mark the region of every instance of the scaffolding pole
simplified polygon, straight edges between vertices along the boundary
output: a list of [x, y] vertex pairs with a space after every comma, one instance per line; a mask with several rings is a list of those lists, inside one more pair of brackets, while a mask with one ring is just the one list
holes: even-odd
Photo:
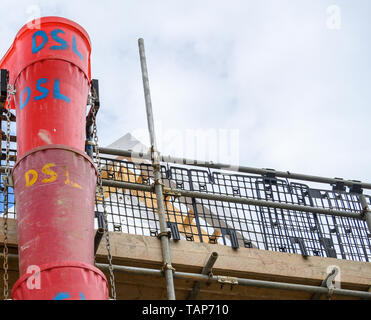
[[159, 214], [160, 233], [158, 236], [161, 241], [161, 245], [163, 258], [163, 271], [165, 275], [168, 299], [171, 300], [176, 300], [175, 293], [173, 275], [174, 270], [171, 263], [170, 246], [170, 240], [169, 242], [170, 232], [167, 227], [163, 198], [162, 182], [161, 177], [161, 169], [159, 155], [157, 148], [155, 132], [153, 115], [151, 99], [147, 66], [143, 39], [139, 39], [138, 42], [141, 66], [143, 84], [146, 108], [147, 120], [151, 146], [151, 159], [154, 172], [154, 180], [155, 178], [154, 186], [157, 202], [158, 216]]
[[[357, 184], [361, 188], [371, 190], [371, 183], [366, 183], [355, 180], [346, 180], [339, 178], [332, 178], [298, 173], [294, 173], [289, 171], [278, 171], [271, 169], [256, 168], [252, 167], [234, 165], [219, 163], [215, 163], [211, 161], [205, 161], [169, 156], [158, 155], [161, 162], [195, 166], [206, 168], [239, 172], [249, 174], [253, 174], [265, 176], [269, 174], [273, 174], [277, 177], [298, 180], [335, 185], [340, 183], [348, 187], [352, 187]], [[99, 152], [103, 154], [122, 156], [138, 160], [151, 160], [151, 153], [142, 153], [129, 150], [116, 149], [114, 148], [99, 147]], [[0, 166], [0, 172], [5, 172], [5, 168]]]
[[[286, 290], [293, 290], [311, 293], [325, 294], [329, 296], [334, 295], [339, 295], [359, 298], [371, 300], [371, 292], [334, 288], [329, 288], [320, 286], [316, 286], [279, 282], [251, 279], [214, 275], [206, 275], [175, 271], [174, 274], [174, 279], [191, 280], [201, 282], [211, 282], [218, 283], [222, 285], [235, 285], [250, 286], [264, 288]], [[143, 275], [158, 276], [162, 276], [162, 271], [155, 269], [135, 267], [113, 265], [114, 271], [119, 271], [129, 273]], [[107, 264], [96, 263], [96, 267], [102, 270], [106, 270], [109, 268]]]
[[[174, 271], [174, 278], [184, 280], [191, 280], [204, 283], [212, 282], [221, 284], [222, 285], [239, 285], [273, 289], [292, 290], [329, 295], [338, 295], [364, 299], [371, 300], [371, 291], [361, 291], [337, 288], [329, 288], [321, 286], [315, 286], [300, 284], [251, 279], [217, 275], [204, 275], [202, 274]], [[161, 277], [163, 276], [163, 271], [158, 269], [146, 268], [128, 266], [112, 265], [115, 271], [133, 274]], [[109, 268], [109, 264], [97, 263], [94, 265], [103, 271], [107, 271]], [[8, 254], [10, 260], [18, 260], [18, 255], [16, 254]], [[1, 259], [3, 256], [1, 253], [0, 255]]]
[[[210, 277], [212, 276], [212, 269], [218, 257], [218, 253], [213, 251], [209, 258], [202, 270], [200, 274], [207, 275]], [[201, 288], [201, 284], [198, 280], [194, 285], [192, 290], [188, 296], [187, 300], [195, 300]]]
[[[234, 165], [219, 163], [215, 163], [211, 161], [205, 161], [169, 156], [160, 156], [160, 161], [162, 162], [195, 166], [206, 168], [216, 169], [261, 175], [273, 174], [277, 177], [299, 180], [329, 184], [333, 184], [342, 183], [346, 186], [351, 187], [356, 184], [365, 189], [371, 189], [371, 183], [364, 183], [354, 180], [346, 180], [339, 178], [331, 178], [297, 173], [293, 173], [288, 171], [278, 171], [271, 169], [265, 169], [243, 166]], [[100, 153], [121, 156], [137, 159], [150, 160], [151, 158], [150, 153], [140, 153], [129, 150], [125, 150], [110, 148], [103, 148], [99, 148]]]

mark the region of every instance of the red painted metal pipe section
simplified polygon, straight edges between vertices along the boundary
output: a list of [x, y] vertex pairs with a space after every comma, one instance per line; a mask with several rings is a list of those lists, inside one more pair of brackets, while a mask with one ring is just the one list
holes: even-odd
[[9, 70], [9, 82], [15, 86], [16, 91], [15, 102], [10, 107], [16, 109], [17, 117], [17, 139], [18, 157], [35, 147], [50, 144], [61, 144], [82, 150], [85, 146], [85, 122], [87, 98], [91, 78], [90, 63], [90, 56], [91, 48], [89, 36], [81, 26], [69, 20], [58, 17], [45, 17], [40, 19], [40, 29], [31, 29], [26, 25], [19, 31], [12, 46], [0, 62], [0, 67]]
[[70, 20], [58, 17], [45, 17], [40, 19], [39, 29], [31, 29], [26, 25], [19, 31], [13, 44], [0, 63], [0, 68], [9, 69], [9, 81], [16, 89], [15, 102], [7, 106], [16, 110], [17, 123], [17, 161], [12, 172], [17, 212], [18, 230], [20, 278], [13, 287], [12, 298], [17, 300], [44, 299], [108, 299], [108, 285], [105, 276], [94, 265], [94, 207], [97, 173], [93, 162], [85, 153], [85, 126], [87, 97], [91, 80], [90, 67], [90, 55], [91, 49], [89, 36], [83, 28]]
[[20, 275], [26, 273], [28, 265], [39, 265], [60, 260], [77, 261], [94, 264], [94, 202], [96, 183], [96, 170], [94, 165], [88, 157], [79, 151], [59, 145], [37, 147], [18, 160], [13, 170], [15, 194], [17, 207], [19, 256], [20, 260]]

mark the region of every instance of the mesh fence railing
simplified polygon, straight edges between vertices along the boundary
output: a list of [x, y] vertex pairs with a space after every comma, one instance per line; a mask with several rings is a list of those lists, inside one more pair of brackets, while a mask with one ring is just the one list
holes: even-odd
[[[202, 242], [232, 246], [234, 248], [243, 247], [294, 253], [310, 256], [319, 256], [361, 261], [369, 261], [371, 254], [371, 237], [365, 221], [356, 219], [282, 209], [178, 196], [164, 196], [168, 225], [174, 239]], [[342, 210], [359, 213], [362, 209], [359, 197], [363, 190], [344, 191], [315, 189], [306, 184], [298, 183], [272, 177], [225, 173], [219, 170], [204, 170], [189, 166], [173, 165], [166, 164], [161, 167], [163, 182], [165, 186], [178, 189], [262, 200], [321, 208]], [[154, 193], [120, 188], [106, 187], [106, 195], [110, 230], [150, 236], [156, 236], [159, 232], [156, 197]], [[107, 158], [101, 159], [104, 170], [104, 178], [117, 181], [149, 185], [153, 183], [153, 172], [150, 164], [140, 164], [124, 160]], [[97, 215], [102, 212], [100, 204], [96, 202]], [[368, 203], [371, 204], [369, 195], [364, 195]]]
[[[318, 256], [360, 261], [369, 261], [371, 257], [371, 235], [364, 220], [283, 209], [173, 195], [164, 197], [167, 220], [173, 239], [224, 245], [236, 248], [242, 247], [301, 254], [305, 256]], [[171, 188], [206, 193], [308, 206], [315, 208], [323, 208], [358, 212], [362, 211], [359, 195], [365, 192], [359, 188], [351, 188], [347, 191], [329, 187], [329, 190], [312, 188], [308, 185], [270, 176], [263, 176], [226, 172], [220, 170], [202, 169], [191, 166], [163, 164], [161, 170], [164, 185]], [[105, 187], [105, 199], [108, 216], [108, 229], [112, 231], [156, 237], [160, 232], [155, 194], [151, 192], [111, 187]], [[116, 159], [112, 156], [101, 157], [104, 179], [148, 185], [153, 184], [153, 171], [150, 163], [138, 163], [122, 159]], [[9, 218], [16, 218], [13, 188], [9, 189]], [[96, 228], [100, 223], [103, 210], [100, 201], [96, 198]], [[371, 204], [371, 196], [364, 193], [367, 203]], [[1, 213], [3, 210], [3, 198], [0, 192]]]

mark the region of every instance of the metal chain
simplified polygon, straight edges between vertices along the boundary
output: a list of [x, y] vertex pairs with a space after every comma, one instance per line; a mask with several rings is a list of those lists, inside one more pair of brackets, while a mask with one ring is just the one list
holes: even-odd
[[4, 300], [7, 300], [9, 295], [9, 290], [8, 259], [8, 205], [8, 188], [10, 181], [11, 172], [10, 165], [10, 120], [11, 114], [9, 110], [12, 96], [14, 97], [15, 93], [14, 87], [8, 83], [7, 94], [7, 102], [8, 106], [4, 110], [6, 117], [7, 122], [6, 131], [6, 154], [5, 175], [3, 178], [3, 210], [4, 208], [3, 217], [3, 232], [4, 236], [3, 245], [4, 243], [3, 252], [3, 266], [4, 272], [3, 279], [4, 285], [3, 292]]
[[97, 110], [95, 108], [92, 114], [93, 126], [93, 134], [95, 153], [95, 161], [97, 166], [98, 174], [98, 185], [97, 196], [102, 199], [102, 204], [104, 216], [104, 226], [106, 243], [106, 247], [108, 256], [109, 266], [110, 279], [111, 289], [111, 293], [112, 299], [116, 300], [116, 296], [115, 279], [113, 270], [112, 259], [110, 240], [108, 229], [108, 223], [106, 207], [105, 199], [104, 194], [104, 189], [102, 183], [102, 170], [99, 151], [97, 130], [96, 117]]

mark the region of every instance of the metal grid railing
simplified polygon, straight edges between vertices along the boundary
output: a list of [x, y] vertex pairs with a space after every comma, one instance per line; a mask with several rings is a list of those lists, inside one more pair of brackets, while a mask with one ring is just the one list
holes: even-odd
[[[15, 203], [14, 192], [13, 188], [9, 187], [8, 190], [8, 205], [9, 203], [8, 216], [10, 218], [16, 218], [15, 211]], [[4, 209], [3, 208], [4, 201], [3, 190], [3, 180], [5, 176], [5, 172], [0, 172], [0, 216], [1, 218]], [[13, 145], [12, 148], [9, 153], [10, 155], [10, 165], [13, 167], [15, 163], [16, 155], [16, 148], [15, 150]], [[2, 148], [0, 163], [1, 163], [1, 166], [5, 166], [5, 150], [6, 149]]]
[[[164, 196], [165, 206], [168, 223], [173, 239], [228, 245], [234, 248], [243, 247], [302, 254], [304, 256], [319, 256], [360, 261], [371, 261], [371, 237], [365, 221], [344, 217], [339, 217], [282, 209], [179, 196]], [[162, 179], [165, 186], [176, 189], [254, 199], [309, 206], [315, 208], [337, 209], [352, 212], [360, 212], [362, 208], [359, 197], [363, 190], [354, 188], [347, 191], [314, 189], [308, 185], [270, 176], [264, 176], [226, 173], [220, 170], [200, 169], [192, 166], [172, 165], [166, 164], [161, 166]], [[157, 236], [160, 231], [157, 210], [157, 201], [154, 193], [113, 187], [105, 187], [105, 195], [108, 214], [108, 229], [112, 231], [151, 236]], [[153, 182], [153, 170], [151, 164], [120, 160], [109, 156], [100, 158], [103, 171], [103, 178], [115, 181], [128, 182], [150, 186]], [[16, 218], [15, 209], [14, 190], [9, 188], [9, 218]], [[98, 199], [96, 199], [96, 227], [101, 223], [100, 215], [103, 211]], [[364, 194], [366, 201], [371, 205], [371, 195]], [[0, 191], [0, 208], [2, 213], [3, 198]], [[15, 156], [17, 152], [13, 149], [11, 154]], [[2, 184], [3, 173], [0, 174]]]
[[[371, 257], [371, 241], [366, 222], [356, 219], [282, 209], [241, 204], [179, 196], [164, 196], [168, 225], [174, 239], [228, 245], [234, 248], [243, 247], [294, 253], [298, 253], [304, 256], [319, 256], [361, 261], [368, 261]], [[161, 166], [163, 182], [165, 186], [177, 189], [263, 200], [322, 208], [345, 210], [351, 212], [360, 212], [362, 209], [359, 196], [363, 190], [352, 190], [352, 193], [344, 191], [315, 189], [306, 184], [296, 183], [274, 177], [224, 173], [219, 170], [201, 170], [191, 166], [169, 165]], [[106, 200], [109, 217], [109, 230], [151, 236], [157, 236], [159, 232], [156, 197], [154, 193], [106, 186]], [[153, 171], [150, 164], [137, 163], [107, 157], [101, 159], [104, 170], [104, 179], [148, 185], [153, 184]], [[96, 205], [97, 216], [102, 211], [97, 200]], [[370, 195], [364, 195], [368, 203], [371, 203]]]

